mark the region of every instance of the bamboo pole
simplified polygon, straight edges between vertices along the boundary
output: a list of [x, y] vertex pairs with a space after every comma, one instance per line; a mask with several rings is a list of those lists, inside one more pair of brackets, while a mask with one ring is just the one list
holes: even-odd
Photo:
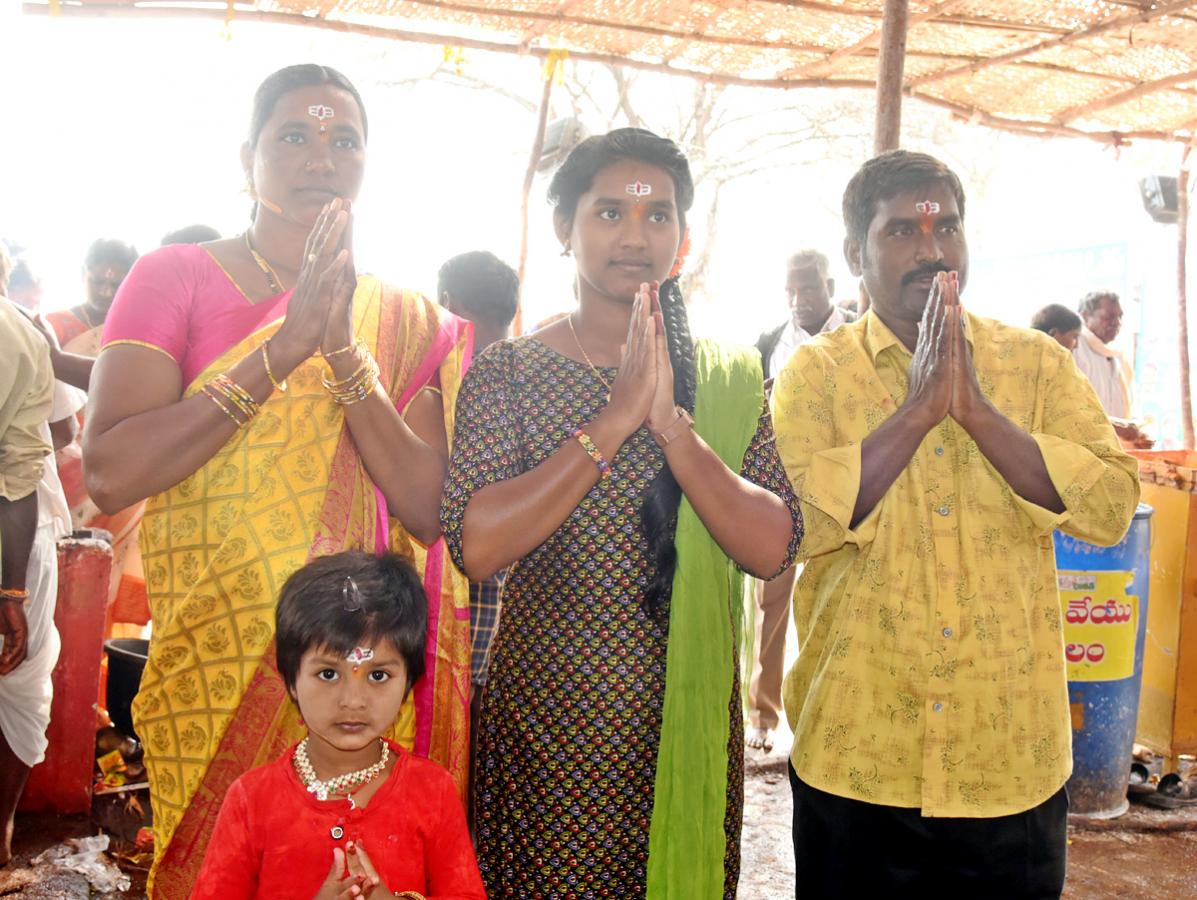
[[1178, 224], [1178, 272], [1177, 294], [1180, 382], [1180, 398], [1185, 450], [1194, 450], [1195, 442], [1190, 372], [1187, 308], [1187, 236], [1189, 213], [1188, 191], [1191, 144], [1185, 147], [1177, 180]]
[[521, 244], [518, 268], [519, 292], [519, 301], [512, 327], [515, 336], [523, 334], [523, 307], [522, 303], [529, 244], [529, 226], [531, 191], [539, 162], [542, 156], [553, 84], [556, 74], [556, 67], [561, 62], [551, 63], [546, 70], [545, 82], [539, 109], [537, 125], [528, 166], [523, 184], [521, 218]]
[[905, 57], [909, 0], [886, 0], [880, 42], [880, 55], [878, 64], [874, 151], [875, 155], [898, 148], [900, 144], [902, 89]]

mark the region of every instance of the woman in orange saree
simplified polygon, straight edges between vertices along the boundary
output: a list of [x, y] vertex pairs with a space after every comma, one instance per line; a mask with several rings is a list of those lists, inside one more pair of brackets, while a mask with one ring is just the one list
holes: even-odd
[[283, 581], [310, 558], [352, 548], [406, 552], [422, 572], [429, 603], [427, 670], [389, 736], [444, 765], [464, 789], [468, 748], [469, 628], [467, 583], [445, 557], [437, 518], [458, 383], [469, 352], [469, 327], [419, 296], [353, 273], [349, 238], [352, 201], [361, 182], [367, 121], [358, 94], [342, 74], [317, 66], [293, 66], [271, 75], [259, 90], [243, 160], [258, 202], [253, 226], [242, 237], [203, 245], [166, 247], [142, 258], [123, 285], [105, 330], [84, 443], [89, 489], [103, 508], [148, 496], [141, 540], [154, 627], [149, 659], [134, 708], [134, 722], [146, 749], [157, 843], [148, 894], [166, 900], [188, 897], [226, 789], [242, 772], [276, 757], [302, 735], [297, 714], [276, 671], [273, 645], [273, 607]]
[[[144, 578], [138, 539], [144, 504], [136, 503], [111, 515], [101, 512], [88, 495], [84, 484], [79, 440], [75, 440], [55, 453], [58, 471], [71, 511], [74, 528], [101, 528], [112, 535], [113, 561], [108, 598], [105, 636], [136, 637], [149, 619]], [[84, 262], [86, 301], [75, 307], [49, 313], [44, 317], [55, 333], [59, 345], [66, 353], [95, 358], [99, 352], [104, 323], [118, 289], [138, 256], [136, 248], [123, 241], [101, 237], [90, 245]], [[115, 623], [126, 623], [134, 627], [114, 629]]]

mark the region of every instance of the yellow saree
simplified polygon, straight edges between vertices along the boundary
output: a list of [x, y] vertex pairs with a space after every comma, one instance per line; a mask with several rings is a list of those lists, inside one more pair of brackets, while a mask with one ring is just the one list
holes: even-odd
[[[240, 430], [201, 470], [147, 503], [141, 539], [153, 624], [149, 659], [133, 711], [151, 782], [156, 845], [149, 897], [175, 900], [189, 895], [224, 795], [235, 777], [278, 756], [304, 733], [276, 670], [273, 641], [275, 601], [286, 578], [310, 559], [347, 549], [394, 550], [414, 559], [429, 598], [428, 668], [389, 736], [446, 766], [464, 793], [468, 750], [469, 634], [468, 586], [443, 551], [443, 540], [425, 549], [386, 515], [385, 502], [365, 472], [339, 408], [320, 384], [328, 365], [314, 356], [289, 375], [287, 393], [274, 392], [252, 424]], [[355, 332], [366, 341], [382, 369], [382, 383], [400, 411], [426, 385], [442, 390], [448, 434], [470, 339], [465, 323], [448, 316], [419, 295], [393, 289], [362, 276], [354, 298]], [[193, 380], [187, 395], [255, 349], [279, 329], [280, 318], [236, 342]]]

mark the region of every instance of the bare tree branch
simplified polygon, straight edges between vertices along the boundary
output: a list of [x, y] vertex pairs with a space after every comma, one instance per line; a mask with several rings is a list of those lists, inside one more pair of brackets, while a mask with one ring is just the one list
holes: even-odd
[[629, 94], [631, 87], [635, 81], [635, 76], [629, 76], [622, 67], [610, 66], [609, 70], [615, 82], [617, 90], [617, 109], [623, 112], [630, 126], [640, 128], [645, 128], [646, 124], [631, 104]]

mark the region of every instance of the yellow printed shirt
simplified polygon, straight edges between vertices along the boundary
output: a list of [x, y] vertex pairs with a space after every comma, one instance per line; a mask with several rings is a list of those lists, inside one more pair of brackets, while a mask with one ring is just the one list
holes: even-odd
[[41, 431], [53, 411], [54, 380], [47, 343], [20, 311], [0, 293], [0, 497], [10, 501], [21, 500], [36, 491], [52, 448]]
[[827, 793], [882, 805], [920, 809], [926, 817], [994, 817], [1028, 810], [1054, 795], [1071, 773], [1071, 733], [1052, 532], [1057, 528], [1096, 545], [1116, 544], [1128, 529], [1140, 495], [1136, 462], [1125, 454], [1089, 382], [1066, 351], [1045, 335], [968, 314], [964, 324], [982, 391], [999, 410], [1035, 439], [1066, 510], [1059, 515], [1016, 496], [966, 432], [950, 417], [931, 430], [883, 499], [853, 530], [850, 524], [861, 476], [861, 442], [905, 402], [910, 353], [874, 313], [800, 347], [777, 378], [772, 397], [777, 448], [800, 501], [806, 530], [797, 557], [807, 560], [793, 599], [800, 654], [784, 685], [785, 707], [795, 738], [791, 762], [802, 781]]

